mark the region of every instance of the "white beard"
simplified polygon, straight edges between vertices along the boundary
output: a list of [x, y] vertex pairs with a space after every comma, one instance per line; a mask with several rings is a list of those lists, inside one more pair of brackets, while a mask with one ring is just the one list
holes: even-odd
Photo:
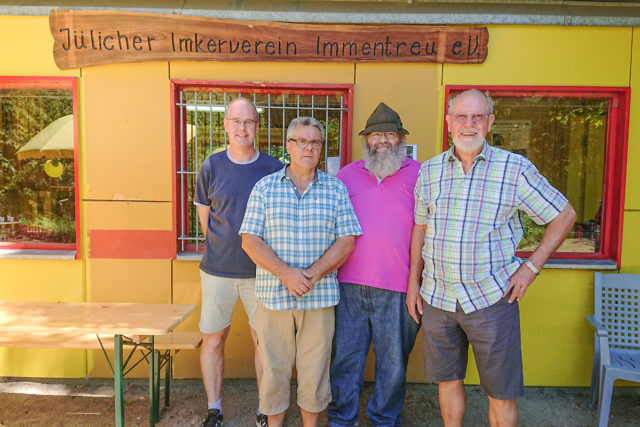
[[380, 178], [384, 178], [393, 174], [399, 169], [406, 156], [406, 146], [404, 142], [399, 142], [395, 147], [387, 143], [389, 149], [385, 151], [381, 152], [376, 151], [376, 147], [370, 148], [367, 142], [363, 140], [363, 148], [362, 153], [366, 169], [375, 175]]
[[478, 137], [471, 141], [464, 140], [461, 138], [452, 138], [456, 149], [465, 152], [475, 153], [476, 151], [481, 150], [484, 144], [485, 137]]

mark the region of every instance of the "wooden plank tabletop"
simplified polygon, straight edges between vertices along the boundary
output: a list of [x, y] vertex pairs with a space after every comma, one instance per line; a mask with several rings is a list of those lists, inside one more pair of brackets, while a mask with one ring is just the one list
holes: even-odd
[[[0, 330], [0, 347], [24, 347], [47, 348], [86, 349], [100, 349], [101, 345], [106, 349], [114, 349], [114, 335], [100, 334], [100, 342], [95, 334], [88, 333], [30, 332]], [[154, 340], [155, 348], [161, 350], [171, 350], [194, 349], [198, 348], [202, 341], [202, 334], [198, 332], [180, 332], [156, 336]], [[148, 336], [129, 336], [135, 343], [148, 343]]]
[[0, 300], [0, 330], [23, 332], [80, 333], [134, 335], [160, 335], [165, 334], [178, 325], [196, 309], [195, 305], [137, 303], [74, 303], [64, 302], [60, 303], [13, 301]]

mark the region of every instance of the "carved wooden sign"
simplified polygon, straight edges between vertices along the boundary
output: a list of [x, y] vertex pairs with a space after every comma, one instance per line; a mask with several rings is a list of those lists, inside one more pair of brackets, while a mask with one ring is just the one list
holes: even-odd
[[274, 22], [232, 20], [168, 14], [115, 11], [52, 10], [49, 19], [51, 33], [54, 39], [54, 59], [60, 70], [113, 63], [160, 61], [293, 61], [316, 62], [427, 62], [450, 63], [483, 63], [487, 56], [488, 32], [486, 27], [411, 25], [347, 25], [297, 24]]

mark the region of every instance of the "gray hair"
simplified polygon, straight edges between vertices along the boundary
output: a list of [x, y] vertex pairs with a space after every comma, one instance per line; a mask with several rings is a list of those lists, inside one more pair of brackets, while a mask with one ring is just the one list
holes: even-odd
[[225, 107], [224, 118], [227, 119], [229, 115], [229, 111], [232, 105], [233, 105], [240, 102], [245, 102], [252, 107], [252, 108], [254, 112], [255, 120], [258, 121], [259, 117], [257, 109], [253, 103], [246, 98], [239, 96], [239, 97], [233, 100]]
[[321, 141], [324, 141], [324, 132], [322, 124], [316, 119], [312, 117], [296, 117], [289, 123], [286, 134], [287, 140], [293, 137], [293, 134], [298, 126], [312, 126], [316, 128], [320, 131], [321, 137]]
[[489, 115], [493, 114], [493, 101], [489, 95], [488, 91], [484, 93], [477, 89], [473, 88], [464, 91], [456, 95], [448, 101], [448, 109], [447, 114], [451, 115], [453, 111], [454, 104], [457, 98], [463, 96], [475, 96], [484, 99], [487, 105], [487, 109], [486, 114]]

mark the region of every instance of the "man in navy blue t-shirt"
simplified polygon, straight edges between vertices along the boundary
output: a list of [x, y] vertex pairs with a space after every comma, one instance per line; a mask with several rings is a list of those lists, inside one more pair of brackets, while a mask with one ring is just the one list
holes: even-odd
[[[255, 318], [256, 307], [255, 286], [256, 266], [241, 248], [241, 239], [238, 233], [245, 211], [249, 195], [255, 183], [263, 177], [283, 168], [283, 163], [255, 149], [254, 142], [259, 124], [258, 113], [254, 105], [245, 98], [237, 98], [230, 103], [225, 111], [224, 126], [229, 141], [227, 150], [209, 156], [202, 165], [197, 181], [194, 203], [197, 207], [200, 223], [206, 238], [206, 248], [200, 266], [202, 293], [201, 316], [199, 325], [203, 338], [200, 360], [203, 380], [208, 400], [208, 414], [201, 426], [222, 426], [221, 388], [224, 357], [224, 345], [230, 329], [231, 318], [237, 301], [240, 297], [249, 318], [251, 334], [256, 345]], [[263, 374], [259, 359], [254, 357], [258, 388]], [[258, 427], [267, 425], [267, 417], [258, 410], [256, 423]]]

